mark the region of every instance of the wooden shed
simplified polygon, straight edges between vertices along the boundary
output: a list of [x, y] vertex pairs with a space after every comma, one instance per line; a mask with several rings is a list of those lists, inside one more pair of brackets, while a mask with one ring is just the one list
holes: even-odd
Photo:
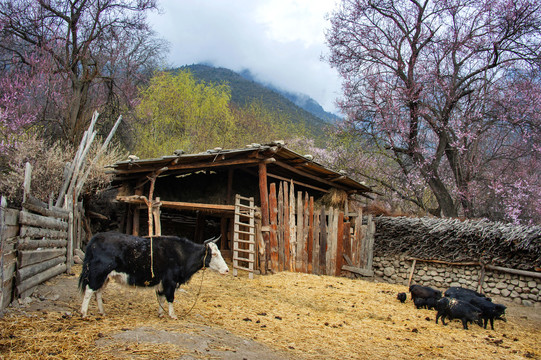
[[[301, 155], [287, 148], [280, 141], [267, 144], [251, 144], [245, 148], [224, 150], [219, 148], [196, 154], [187, 154], [177, 150], [174, 155], [151, 159], [131, 159], [110, 165], [114, 174], [113, 185], [120, 187], [116, 200], [125, 204], [125, 213], [120, 225], [121, 231], [142, 236], [167, 235], [182, 235], [201, 243], [206, 238], [221, 235], [221, 247], [223, 254], [233, 260], [235, 267], [259, 272], [302, 269], [312, 272], [315, 266], [308, 267], [308, 263], [325, 263], [312, 257], [321, 243], [321, 237], [343, 237], [344, 229], [338, 234], [333, 235], [343, 223], [347, 223], [352, 217], [363, 218], [359, 213], [352, 214], [349, 210], [349, 201], [355, 195], [369, 197], [371, 189], [340, 172], [333, 171], [313, 161], [311, 155]], [[341, 206], [336, 209], [318, 205], [325, 195], [339, 192], [343, 200]], [[325, 240], [324, 249], [318, 249], [319, 257], [330, 258], [324, 252], [329, 248]], [[325, 220], [318, 225], [317, 234], [311, 217]], [[347, 229], [347, 240], [355, 236], [352, 226]], [[347, 247], [355, 247], [351, 242]], [[350, 257], [356, 258], [353, 251]], [[361, 232], [359, 221], [359, 237]]]

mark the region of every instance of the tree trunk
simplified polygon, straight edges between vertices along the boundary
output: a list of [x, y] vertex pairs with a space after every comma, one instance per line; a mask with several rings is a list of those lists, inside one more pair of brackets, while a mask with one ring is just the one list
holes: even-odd
[[432, 176], [428, 181], [429, 186], [435, 196], [441, 210], [441, 216], [448, 217], [457, 217], [458, 215], [455, 205], [454, 201], [449, 192], [443, 183], [439, 178]]

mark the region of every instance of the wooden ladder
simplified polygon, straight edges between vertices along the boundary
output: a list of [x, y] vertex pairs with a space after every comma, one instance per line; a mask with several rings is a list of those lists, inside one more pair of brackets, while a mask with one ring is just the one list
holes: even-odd
[[238, 269], [249, 271], [249, 278], [253, 279], [256, 250], [255, 233], [255, 223], [254, 216], [255, 212], [254, 199], [253, 197], [247, 198], [237, 194], [235, 200], [234, 230], [233, 243], [233, 275], [237, 277]]

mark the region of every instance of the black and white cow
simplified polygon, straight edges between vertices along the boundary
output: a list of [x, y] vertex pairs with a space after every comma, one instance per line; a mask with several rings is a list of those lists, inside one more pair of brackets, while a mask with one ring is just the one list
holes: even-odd
[[[176, 319], [173, 304], [175, 290], [181, 285], [185, 283], [199, 270], [206, 266], [222, 274], [227, 274], [229, 270], [216, 244], [217, 239], [209, 239], [203, 244], [197, 244], [185, 238], [170, 236], [152, 237], [152, 254], [151, 251], [151, 239], [115, 232], [97, 233], [89, 243], [86, 249], [85, 258], [79, 280], [79, 288], [84, 294], [81, 310], [83, 318], [87, 316], [88, 306], [93, 293], [95, 292], [99, 311], [104, 316], [104, 311], [102, 299], [102, 292], [110, 277], [114, 277], [127, 285], [143, 287], [155, 287], [159, 305], [159, 317], [163, 316], [164, 310], [164, 299], [168, 301], [170, 317]], [[151, 261], [153, 266], [151, 271]]]

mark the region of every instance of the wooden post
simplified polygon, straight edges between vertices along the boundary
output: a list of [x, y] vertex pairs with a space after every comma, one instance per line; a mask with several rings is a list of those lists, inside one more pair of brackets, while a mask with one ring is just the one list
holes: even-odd
[[276, 187], [274, 182], [270, 186], [269, 202], [270, 222], [270, 247], [271, 267], [272, 271], [277, 272], [279, 268], [279, 256], [278, 252], [277, 229], [277, 210]]
[[[350, 263], [346, 264], [348, 265], [352, 265], [351, 260], [351, 224], [348, 220], [344, 222], [343, 237], [343, 253], [347, 255], [350, 260]], [[344, 216], [345, 218], [345, 213]]]
[[297, 217], [296, 222], [297, 220], [297, 238], [296, 261], [296, 272], [303, 272], [303, 265], [302, 261], [304, 254], [304, 235], [303, 222], [304, 220], [303, 215], [303, 211], [302, 192], [298, 190], [297, 195], [297, 204], [296, 209]]
[[268, 229], [270, 223], [269, 220], [268, 194], [267, 179], [267, 174], [266, 163], [262, 161], [263, 162], [259, 162], [259, 169], [258, 173], [259, 177], [259, 189], [260, 197], [262, 234], [265, 247], [265, 251], [266, 261], [263, 263], [267, 264], [267, 268], [269, 268], [270, 244], [270, 233], [264, 230]]
[[146, 202], [147, 207], [148, 211], [148, 236], [151, 237], [154, 235], [153, 209], [153, 195], [155, 186], [155, 182], [157, 177], [157, 173], [155, 172], [149, 177], [150, 183], [150, 187], [149, 192], [148, 199]]
[[364, 261], [363, 254], [364, 247], [362, 245], [364, 241], [363, 231], [362, 218], [362, 214], [363, 213], [359, 212], [355, 220], [354, 243], [354, 252], [352, 260], [353, 264], [358, 267], [363, 268], [366, 262]]
[[326, 274], [326, 264], [327, 242], [327, 234], [326, 223], [327, 225], [326, 219], [325, 206], [322, 205], [320, 213], [320, 252], [319, 256], [320, 260], [319, 269], [319, 274], [323, 275]]
[[291, 263], [290, 240], [290, 214], [289, 197], [289, 193], [288, 182], [284, 181], [283, 185], [284, 187], [284, 237], [285, 259], [284, 258], [285, 266], [285, 270], [292, 271]]
[[279, 256], [279, 271], [284, 271], [285, 267], [286, 269], [285, 262], [285, 256], [284, 235], [285, 231], [284, 224], [284, 201], [283, 182], [280, 182], [279, 185], [278, 196], [277, 201], [278, 199], [277, 210], [277, 236]]
[[310, 196], [309, 200], [308, 213], [308, 238], [307, 257], [308, 261], [307, 266], [307, 273], [313, 273], [313, 264], [314, 242], [313, 226], [314, 220], [314, 198]]
[[162, 235], [161, 230], [161, 216], [160, 218], [161, 210], [161, 206], [160, 197], [157, 197], [152, 212], [154, 220], [155, 234], [155, 235], [160, 236]]
[[368, 244], [367, 255], [367, 260], [366, 269], [368, 270], [372, 270], [373, 262], [373, 250], [375, 231], [375, 223], [371, 214], [369, 216], [368, 214], [367, 225], [367, 235], [366, 235], [368, 239], [367, 244]]
[[294, 184], [292, 180], [291, 180], [289, 188], [290, 193], [289, 194], [289, 212], [290, 220], [289, 218], [290, 230], [289, 232], [290, 236], [290, 264], [289, 266], [291, 271], [296, 271], [296, 257], [297, 251], [296, 253], [297, 239], [296, 234], [295, 211], [295, 203], [294, 188]]
[[484, 281], [485, 273], [485, 267], [484, 263], [481, 262], [480, 266], [478, 283], [477, 290], [477, 292], [482, 293], [482, 289]]
[[344, 245], [343, 246], [344, 238], [344, 213], [340, 211], [338, 215], [337, 224], [336, 254], [335, 259], [335, 276], [340, 276], [343, 263]]
[[[133, 212], [133, 219], [132, 226], [133, 224], [132, 233], [135, 236], [139, 236], [140, 222], [140, 210], [139, 205], [135, 205]], [[140, 187], [136, 187], [135, 191], [135, 195], [141, 196], [143, 194], [143, 190], [142, 183]]]
[[320, 221], [319, 214], [313, 211], [313, 243], [314, 241], [313, 249], [313, 253], [312, 266], [313, 274], [320, 274]]
[[303, 247], [302, 266], [302, 270], [304, 273], [308, 273], [309, 254], [308, 251], [309, 229], [309, 196], [307, 192], [305, 192], [303, 208]]
[[256, 217], [255, 222], [255, 226], [257, 247], [258, 251], [259, 263], [259, 268], [261, 275], [265, 275], [267, 271], [266, 259], [265, 250], [265, 244], [263, 238], [263, 233], [261, 227], [261, 219]]
[[30, 163], [26, 161], [25, 168], [25, 173], [23, 185], [23, 203], [27, 202], [27, 198], [30, 193], [31, 185], [31, 181], [32, 167]]
[[416, 263], [416, 259], [414, 259], [412, 263], [412, 264], [409, 277], [408, 282], [408, 286], [407, 284], [408, 288], [409, 288], [411, 284], [413, 275], [414, 273]]
[[67, 256], [66, 265], [66, 272], [69, 273], [71, 272], [71, 267], [73, 260], [73, 255], [74, 233], [74, 206], [72, 197], [67, 193], [64, 204], [66, 208], [69, 212], [68, 225], [68, 236], [67, 249], [66, 258]]

